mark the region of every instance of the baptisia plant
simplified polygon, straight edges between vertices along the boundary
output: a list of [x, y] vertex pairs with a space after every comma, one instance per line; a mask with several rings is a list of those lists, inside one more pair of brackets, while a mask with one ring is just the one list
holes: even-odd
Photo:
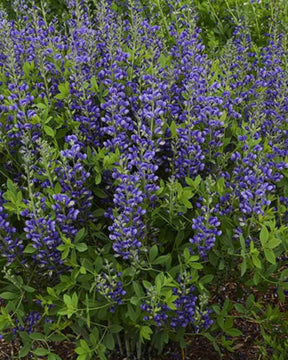
[[[0, 330], [7, 341], [19, 336], [23, 345], [19, 353], [20, 358], [30, 353], [53, 360], [61, 359], [54, 350], [54, 342], [63, 340], [72, 342], [79, 360], [111, 358], [117, 350], [123, 357], [142, 359], [157, 350], [161, 355], [166, 344], [175, 341], [184, 349], [186, 345], [186, 335], [204, 337], [213, 343], [215, 350], [231, 349], [230, 337], [241, 337], [241, 331], [234, 327], [232, 309], [240, 311], [251, 320], [261, 312], [250, 298], [246, 310], [242, 294], [233, 308], [235, 299], [221, 299], [219, 304], [213, 303], [222, 282], [237, 280], [243, 287], [259, 289], [262, 282], [274, 284], [283, 303], [287, 286], [287, 149], [287, 79], [285, 34], [274, 33], [268, 36], [266, 46], [256, 50], [246, 27], [240, 25], [218, 59], [208, 56], [200, 36], [195, 8], [186, 1], [154, 1], [149, 5], [144, 1], [73, 1], [67, 1], [67, 12], [62, 20], [47, 14], [43, 3], [41, 8], [22, 0], [14, 20], [10, 20], [4, 12], [0, 14], [0, 208], [1, 273], [2, 277]], [[268, 331], [263, 324], [262, 333]]]

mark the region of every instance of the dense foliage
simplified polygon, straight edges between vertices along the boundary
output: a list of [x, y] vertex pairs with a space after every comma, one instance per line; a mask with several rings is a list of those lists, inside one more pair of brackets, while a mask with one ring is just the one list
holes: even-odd
[[[266, 359], [287, 359], [288, 313], [254, 298], [253, 289], [263, 294], [272, 287], [282, 304], [287, 300], [288, 280], [288, 106], [287, 35], [281, 2], [270, 20], [269, 34], [261, 35], [261, 47], [256, 46], [247, 21], [229, 22], [225, 46], [218, 39], [204, 38], [211, 49], [219, 49], [219, 55], [213, 57], [205, 49], [198, 25], [203, 17], [203, 2], [195, 1], [195, 6], [186, 1], [153, 2], [100, 0], [93, 3], [70, 0], [63, 8], [62, 20], [45, 10], [45, 5], [33, 6], [21, 1], [14, 4], [12, 20], [4, 11], [0, 15], [0, 193], [1, 299], [0, 331], [7, 341], [19, 335], [23, 343], [18, 357], [25, 357], [31, 350], [35, 356], [48, 356], [48, 360], [60, 359], [53, 351], [53, 342], [65, 339], [76, 343], [77, 360], [111, 358], [111, 351], [117, 349], [121, 354], [142, 359], [156, 349], [161, 353], [170, 340], [185, 348], [186, 334], [205, 336], [220, 354], [224, 348], [233, 351], [233, 340], [243, 334], [234, 324], [234, 318], [245, 318], [259, 324], [263, 340], [258, 349]], [[237, 282], [237, 297], [215, 300], [219, 288], [228, 282]], [[251, 1], [252, 8], [257, 9], [258, 1]]]

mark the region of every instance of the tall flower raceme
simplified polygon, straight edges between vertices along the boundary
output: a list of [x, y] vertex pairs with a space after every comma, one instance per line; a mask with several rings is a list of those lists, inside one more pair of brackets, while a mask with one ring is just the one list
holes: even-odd
[[[3, 104], [0, 111], [7, 116], [7, 122], [5, 126], [6, 137], [11, 140], [6, 143], [12, 150], [16, 143], [20, 147], [20, 139], [24, 132], [29, 129], [32, 134], [33, 141], [41, 137], [41, 127], [39, 118], [35, 119], [36, 114], [40, 112], [34, 105], [34, 101], [43, 99], [50, 98], [50, 94], [56, 94], [58, 90], [58, 83], [57, 85], [60, 70], [57, 64], [57, 59], [53, 57], [53, 52], [61, 51], [66, 48], [63, 44], [62, 37], [55, 34], [56, 30], [54, 23], [48, 26], [37, 10], [23, 7], [26, 9], [18, 21], [8, 22], [4, 20], [1, 39], [3, 39], [3, 53], [5, 56], [5, 63], [1, 64], [4, 89], [2, 96]], [[33, 78], [30, 77], [33, 72]], [[35, 69], [39, 70], [37, 73]]]
[[221, 196], [217, 190], [217, 182], [212, 173], [204, 181], [206, 192], [205, 197], [200, 196], [196, 202], [196, 207], [197, 209], [195, 214], [191, 220], [192, 235], [189, 241], [192, 245], [190, 251], [192, 254], [199, 255], [201, 259], [207, 260], [210, 251], [214, 246], [217, 240], [222, 235], [221, 224], [221, 217], [231, 213], [231, 209], [227, 204], [227, 196], [229, 200], [229, 194], [228, 189], [223, 189], [225, 195]]
[[226, 111], [229, 118], [234, 119], [240, 124], [249, 117], [249, 110], [254, 99], [255, 99], [256, 93], [253, 87], [255, 82], [255, 71], [257, 71], [258, 61], [256, 54], [253, 48], [251, 37], [247, 29], [243, 26], [237, 26], [233, 34], [234, 36], [232, 41], [230, 41], [224, 49], [220, 64], [219, 65], [221, 70], [219, 75], [221, 80], [223, 101], [223, 108]]
[[54, 209], [58, 225], [63, 233], [73, 239], [79, 229], [80, 226], [92, 216], [90, 210], [93, 197], [92, 192], [84, 186], [90, 176], [90, 174], [85, 168], [83, 161], [87, 159], [87, 154], [83, 152], [81, 143], [75, 135], [70, 135], [65, 138], [68, 145], [67, 149], [61, 151], [60, 153], [61, 159], [55, 169], [61, 188], [60, 193], [53, 195], [54, 204], [52, 206], [53, 211]]
[[[283, 172], [287, 167], [285, 147], [286, 141], [285, 101], [287, 93], [283, 86], [285, 82], [285, 73], [282, 68], [284, 52], [280, 37], [277, 47], [272, 40], [257, 62], [255, 60], [248, 68], [251, 77], [245, 76], [241, 82], [237, 79], [228, 96], [238, 98], [245, 103], [244, 112], [238, 116], [242, 129], [237, 129], [238, 144], [242, 146], [231, 154], [231, 160], [237, 164], [233, 172], [233, 178], [230, 183], [234, 190], [236, 196], [239, 200], [239, 211], [246, 217], [255, 214], [264, 214], [263, 207], [271, 205], [272, 194], [276, 192], [276, 184], [280, 182], [283, 177]], [[244, 54], [240, 51], [245, 49], [239, 40], [236, 44], [241, 55], [234, 55], [237, 60], [234, 66], [238, 67], [240, 72], [243, 67]], [[243, 42], [245, 31], [240, 29], [238, 33]], [[251, 57], [255, 59], [255, 53], [248, 53]], [[247, 143], [254, 144], [249, 147]], [[250, 51], [247, 46], [246, 51]]]
[[[189, 13], [187, 17], [181, 21], [186, 25], [182, 25], [180, 34], [176, 36], [176, 44], [171, 48], [172, 59], [172, 63], [175, 63], [174, 69], [175, 84], [171, 89], [175, 94], [178, 101], [175, 105], [179, 110], [174, 109], [171, 103], [171, 110], [175, 123], [179, 125], [176, 129], [173, 129], [172, 140], [174, 151], [174, 158], [172, 161], [175, 173], [177, 177], [182, 179], [186, 176], [195, 177], [204, 170], [212, 156], [212, 152], [217, 153], [217, 148], [222, 144], [221, 139], [223, 135], [223, 122], [221, 118], [222, 113], [219, 107], [222, 103], [221, 97], [213, 94], [213, 88], [217, 89], [221, 85], [216, 82], [210, 84], [213, 74], [211, 68], [211, 64], [204, 53], [204, 46], [199, 39], [199, 30], [195, 26], [195, 18]], [[173, 28], [170, 32], [174, 33]]]
[[[264, 215], [263, 206], [270, 205], [271, 202], [268, 198], [268, 194], [274, 192], [276, 188], [275, 183], [279, 182], [283, 177], [277, 168], [274, 167], [274, 163], [266, 160], [260, 155], [263, 150], [263, 146], [258, 144], [252, 149], [247, 148], [245, 145], [243, 147], [247, 150], [242, 159], [239, 153], [232, 154], [232, 160], [239, 164], [234, 170], [233, 173], [235, 177], [235, 180], [233, 185], [236, 195], [239, 199], [239, 208], [242, 214], [250, 216], [252, 213]], [[284, 169], [288, 166], [283, 163], [278, 169]]]
[[[89, 211], [91, 205], [92, 193], [84, 187], [84, 184], [91, 175], [84, 169], [82, 161], [86, 159], [86, 154], [81, 154], [81, 146], [75, 136], [67, 136], [68, 148], [61, 152], [62, 159], [58, 161], [54, 158], [50, 148], [46, 142], [37, 142], [35, 147], [28, 145], [29, 139], [24, 139], [24, 144], [21, 151], [23, 155], [24, 165], [26, 175], [23, 190], [27, 191], [28, 199], [24, 199], [23, 207], [28, 206], [20, 212], [21, 217], [24, 221], [25, 225], [23, 229], [25, 233], [26, 241], [22, 241], [18, 245], [22, 250], [26, 244], [24, 253], [19, 254], [19, 260], [25, 264], [30, 256], [24, 254], [30, 254], [36, 265], [46, 270], [55, 275], [59, 269], [62, 271], [64, 267], [61, 258], [61, 252], [57, 249], [63, 242], [62, 236], [65, 236], [72, 241], [79, 230], [84, 224], [84, 219], [87, 221], [91, 215]], [[6, 238], [8, 247], [11, 251], [10, 257], [16, 259], [14, 254], [12, 237], [10, 235], [11, 239]], [[51, 191], [56, 183], [57, 179], [59, 182], [58, 186], [60, 193], [54, 194], [50, 197]], [[17, 246], [17, 241], [15, 240], [15, 247]], [[41, 193], [37, 190], [41, 188]], [[13, 227], [10, 232], [12, 234]]]
[[114, 205], [114, 209], [110, 211], [110, 217], [113, 221], [113, 224], [109, 226], [110, 233], [109, 237], [113, 242], [113, 249], [117, 255], [123, 257], [124, 260], [130, 259], [139, 260], [140, 247], [142, 247], [145, 233], [145, 225], [143, 218], [146, 210], [142, 208], [144, 197], [140, 187], [141, 183], [138, 175], [123, 174], [115, 171], [112, 176], [121, 183], [116, 187], [113, 199]]
[[123, 283], [121, 278], [122, 276], [122, 272], [117, 272], [115, 268], [112, 268], [110, 262], [106, 261], [102, 272], [98, 274], [95, 280], [95, 287], [96, 291], [100, 298], [99, 300], [106, 299], [110, 305], [110, 312], [115, 312], [117, 306], [122, 305], [126, 292], [123, 287]]
[[[103, 32], [99, 31], [98, 22], [101, 17], [93, 19], [91, 15], [89, 16], [88, 9], [84, 2], [76, 2], [70, 1], [68, 5], [72, 17], [67, 21], [68, 32], [66, 41], [69, 51], [62, 58], [64, 63], [68, 62], [70, 66], [70, 70], [66, 76], [66, 83], [69, 95], [60, 99], [58, 106], [61, 108], [65, 105], [68, 112], [68, 116], [78, 123], [75, 130], [79, 132], [88, 146], [100, 146], [101, 130], [99, 99], [98, 74], [103, 64], [99, 64], [100, 59], [105, 63], [106, 56], [101, 50], [105, 43]], [[106, 13], [105, 9], [100, 9]]]
[[207, 297], [203, 296], [195, 296], [196, 288], [192, 285], [193, 281], [192, 277], [189, 273], [185, 272], [183, 274], [179, 275], [177, 281], [180, 287], [176, 288], [173, 288], [173, 295], [177, 297], [175, 304], [176, 309], [171, 319], [171, 327], [176, 330], [179, 328], [186, 328], [189, 326], [193, 325], [197, 333], [204, 328], [208, 328], [213, 322], [210, 318], [210, 315], [212, 311], [207, 309]]
[[[41, 214], [42, 211], [31, 213], [27, 211], [22, 211], [21, 216], [29, 219], [25, 221], [24, 230], [26, 234], [26, 238], [33, 247], [29, 250], [32, 254], [32, 258], [36, 264], [39, 264], [40, 268], [44, 268], [48, 270], [53, 270], [57, 267], [62, 264], [61, 257], [61, 253], [56, 249], [61, 243], [61, 238], [59, 233], [56, 227], [56, 221], [54, 220], [48, 215]], [[39, 203], [43, 202], [41, 198]], [[43, 200], [45, 201], [45, 197]]]
[[[29, 137], [24, 137], [21, 151], [23, 162], [23, 167], [25, 171], [24, 182], [22, 189], [27, 194], [23, 200], [23, 204], [20, 203], [23, 209], [20, 213], [22, 220], [24, 224], [23, 228], [26, 240], [22, 242], [25, 247], [24, 251], [19, 260], [24, 263], [27, 263], [29, 256], [33, 259], [34, 265], [38, 266], [44, 270], [51, 271], [50, 276], [56, 268], [62, 265], [61, 254], [57, 248], [61, 243], [61, 238], [58, 230], [56, 227], [56, 222], [48, 208], [47, 203], [47, 197], [42, 193], [37, 190], [37, 185], [38, 181], [37, 177], [42, 175], [42, 169], [36, 165], [38, 149], [31, 144]], [[50, 182], [47, 183], [52, 186]]]
[[192, 219], [192, 227], [194, 234], [190, 241], [192, 244], [196, 245], [197, 250], [202, 258], [207, 258], [207, 254], [214, 245], [216, 241], [216, 237], [221, 235], [222, 231], [219, 229], [220, 223], [219, 219], [215, 216], [210, 216], [210, 217], [206, 215], [205, 211], [203, 211], [203, 215], [197, 217]]
[[[261, 56], [261, 60], [264, 66], [260, 68], [258, 72], [258, 78], [256, 84], [257, 89], [264, 89], [263, 102], [262, 106], [260, 107], [263, 119], [261, 126], [261, 136], [267, 138], [268, 143], [276, 157], [284, 158], [287, 154], [285, 151], [287, 143], [287, 122], [286, 118], [287, 108], [287, 71], [285, 70], [287, 53], [287, 48], [285, 51], [285, 38], [282, 33], [277, 40], [269, 39], [269, 45], [263, 49]], [[273, 157], [272, 153], [270, 158]]]
[[[139, 261], [139, 248], [145, 249], [149, 235], [149, 227], [147, 213], [153, 206], [156, 200], [155, 193], [159, 188], [157, 184], [158, 177], [154, 174], [158, 169], [160, 160], [157, 156], [157, 147], [161, 142], [164, 109], [166, 104], [163, 100], [165, 85], [162, 79], [158, 80], [157, 76], [146, 74], [147, 68], [151, 68], [151, 64], [157, 63], [159, 56], [159, 48], [156, 47], [155, 40], [158, 27], [151, 27], [148, 22], [142, 22], [137, 14], [132, 20], [131, 31], [135, 35], [134, 47], [129, 49], [129, 53], [122, 61], [133, 66], [133, 71], [131, 80], [128, 84], [128, 92], [130, 86], [133, 94], [126, 98], [124, 85], [118, 85], [120, 92], [116, 92], [113, 98], [101, 107], [106, 110], [104, 121], [111, 125], [106, 128], [112, 138], [103, 143], [111, 149], [116, 145], [125, 154], [119, 159], [125, 163], [124, 173], [114, 172], [114, 177], [122, 182], [115, 188], [114, 203], [117, 205], [112, 217], [114, 224], [108, 228], [111, 230], [110, 239], [118, 241], [112, 245], [116, 253], [122, 255], [124, 259], [130, 258]], [[138, 51], [144, 48], [147, 52], [149, 48], [152, 56], [142, 64], [133, 64]], [[128, 77], [128, 73], [122, 73], [118, 81]], [[128, 105], [134, 112], [133, 120], [129, 114]], [[139, 29], [135, 28], [135, 22], [139, 22], [143, 27]], [[118, 113], [114, 113], [118, 102], [120, 106]], [[139, 76], [142, 80], [138, 86]], [[122, 96], [121, 102], [116, 98]], [[134, 235], [134, 240], [128, 238]], [[129, 186], [123, 185], [128, 181]], [[117, 80], [117, 74], [114, 79]]]
[[211, 311], [207, 309], [207, 297], [203, 296], [198, 297], [195, 289], [193, 278], [188, 270], [184, 270], [178, 277], [176, 282], [170, 285], [172, 289], [165, 289], [155, 286], [151, 286], [146, 289], [146, 299], [141, 303], [141, 308], [144, 312], [144, 320], [147, 321], [149, 320], [154, 322], [156, 326], [160, 329], [167, 327], [176, 332], [184, 328], [193, 327], [197, 333], [204, 328], [208, 328], [213, 322], [210, 318]]

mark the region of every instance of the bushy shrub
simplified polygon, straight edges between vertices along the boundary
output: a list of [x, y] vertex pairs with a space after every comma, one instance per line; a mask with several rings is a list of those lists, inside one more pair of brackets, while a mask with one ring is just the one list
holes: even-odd
[[[255, 301], [251, 293], [247, 300], [240, 286], [258, 289], [273, 284], [281, 301], [285, 301], [287, 287], [288, 205], [287, 36], [274, 29], [263, 48], [255, 48], [248, 29], [240, 25], [234, 30], [233, 41], [227, 43], [219, 59], [212, 59], [206, 54], [196, 22], [197, 12], [185, 2], [170, 1], [164, 8], [159, 1], [143, 7], [138, 1], [119, 2], [99, 1], [90, 6], [84, 1], [70, 0], [67, 21], [48, 20], [43, 9], [23, 5], [18, 9], [16, 20], [9, 20], [3, 12], [0, 21], [0, 119], [0, 226], [2, 281], [4, 285], [0, 294], [6, 305], [1, 307], [0, 328], [6, 339], [19, 335], [24, 343], [19, 356], [24, 357], [31, 351], [37, 356], [47, 356], [51, 360], [60, 358], [50, 348], [54, 341], [66, 340], [75, 341], [78, 360], [92, 359], [96, 354], [101, 360], [117, 347], [121, 353], [142, 359], [149, 350], [147, 344], [161, 352], [168, 341], [175, 341], [185, 348], [185, 333], [204, 335], [220, 351], [217, 334], [222, 333], [221, 346], [231, 350], [230, 337], [242, 336], [233, 323], [232, 309], [245, 316], [259, 319], [264, 310]], [[219, 286], [228, 280], [239, 282], [239, 298], [216, 304], [211, 301]], [[286, 350], [268, 336], [273, 329], [263, 323], [262, 332], [282, 357]]]

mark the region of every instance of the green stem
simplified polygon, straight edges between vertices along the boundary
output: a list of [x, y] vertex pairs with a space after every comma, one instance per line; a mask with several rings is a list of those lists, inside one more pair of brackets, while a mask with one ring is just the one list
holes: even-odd
[[125, 355], [124, 354], [122, 344], [119, 333], [117, 333], [116, 336], [120, 352], [121, 356]]
[[126, 334], [125, 335], [125, 345], [127, 358], [130, 358], [130, 345], [129, 340]]
[[138, 340], [136, 346], [137, 356], [137, 360], [141, 360], [141, 342], [142, 341]]

